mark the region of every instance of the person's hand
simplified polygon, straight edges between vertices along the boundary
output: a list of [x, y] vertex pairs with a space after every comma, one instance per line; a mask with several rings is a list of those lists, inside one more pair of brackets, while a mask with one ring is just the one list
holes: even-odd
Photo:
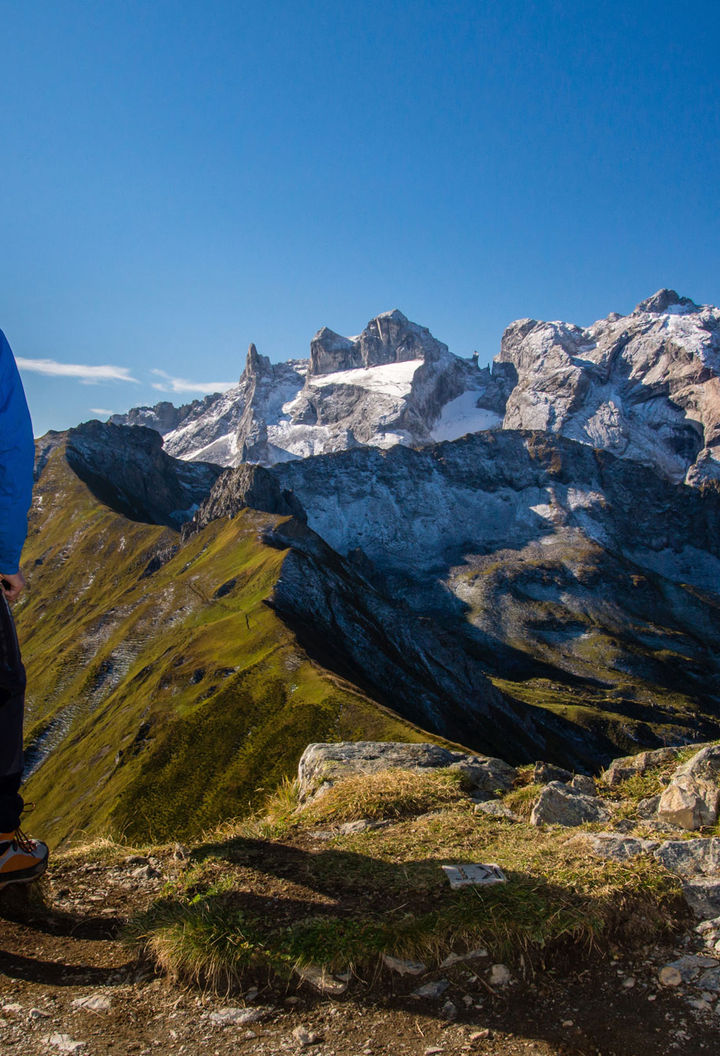
[[26, 585], [25, 579], [21, 570], [12, 574], [6, 574], [0, 573], [0, 587], [6, 599], [10, 602], [15, 602], [22, 592]]

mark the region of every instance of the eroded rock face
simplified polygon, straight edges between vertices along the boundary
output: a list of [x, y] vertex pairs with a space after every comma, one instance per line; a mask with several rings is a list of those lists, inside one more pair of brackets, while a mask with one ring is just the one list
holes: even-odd
[[503, 423], [503, 428], [532, 428], [557, 433], [651, 465], [670, 480], [697, 483], [704, 479], [720, 479], [720, 309], [698, 305], [670, 290], [661, 290], [626, 316], [611, 315], [585, 329], [567, 323], [520, 320], [510, 325], [503, 336], [499, 362], [514, 372], [515, 382], [508, 394]]
[[312, 339], [309, 359], [272, 363], [251, 344], [240, 383], [226, 392], [186, 406], [173, 415], [165, 404], [132, 410], [127, 416], [114, 416], [115, 422], [142, 422], [164, 433], [168, 453], [185, 459], [213, 461], [226, 467], [248, 462], [269, 466], [278, 462], [367, 445], [383, 447], [430, 442], [445, 407], [460, 397], [460, 404], [441, 425], [443, 439], [476, 428], [500, 424], [499, 414], [476, 407], [481, 396], [486, 407], [497, 387], [487, 370], [478, 370], [477, 362], [452, 356], [444, 344], [396, 310], [373, 318], [359, 336], [347, 339], [324, 326]]
[[326, 327], [318, 331], [311, 342], [309, 373], [313, 375], [328, 374], [352, 369], [373, 367], [400, 362], [445, 357], [449, 354], [447, 346], [433, 337], [429, 330], [410, 321], [398, 309], [380, 315], [371, 320], [357, 338], [345, 338]]
[[196, 509], [208, 496], [221, 471], [220, 467], [201, 463], [190, 464], [170, 457], [162, 450], [162, 439], [155, 431], [141, 427], [127, 427], [90, 422], [69, 431], [66, 444], [66, 458], [71, 468], [101, 501], [132, 519], [171, 526], [177, 528], [192, 517]]

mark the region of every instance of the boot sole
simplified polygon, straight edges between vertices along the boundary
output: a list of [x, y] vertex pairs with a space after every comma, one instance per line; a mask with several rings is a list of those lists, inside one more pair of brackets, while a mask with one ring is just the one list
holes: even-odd
[[8, 885], [18, 883], [29, 883], [41, 876], [46, 871], [48, 864], [48, 858], [34, 866], [24, 870], [20, 870], [6, 879], [0, 877], [0, 890]]

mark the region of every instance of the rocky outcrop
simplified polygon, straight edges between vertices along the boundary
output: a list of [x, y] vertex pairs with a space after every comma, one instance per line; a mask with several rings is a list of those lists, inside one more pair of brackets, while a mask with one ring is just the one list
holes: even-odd
[[303, 522], [307, 519], [304, 510], [292, 492], [282, 488], [275, 476], [261, 466], [255, 465], [243, 465], [236, 470], [223, 473], [206, 499], [183, 529], [183, 540], [199, 531], [213, 520], [223, 517], [234, 517], [241, 509], [250, 508], [283, 516], [294, 516]]
[[462, 773], [466, 787], [471, 794], [485, 794], [510, 787], [516, 772], [514, 768], [500, 759], [454, 751], [431, 743], [365, 742], [313, 743], [305, 749], [298, 766], [299, 795], [301, 802], [325, 792], [339, 781], [360, 774], [373, 774], [382, 771], [399, 769], [413, 771], [442, 768], [457, 769]]
[[616, 786], [632, 777], [643, 774], [657, 766], [670, 762], [675, 759], [681, 749], [677, 747], [666, 747], [657, 750], [641, 752], [633, 756], [627, 756], [614, 759], [607, 769], [602, 774], [603, 781], [610, 787]]
[[427, 360], [448, 357], [448, 347], [433, 337], [429, 330], [410, 321], [398, 309], [380, 314], [372, 319], [357, 338], [346, 338], [323, 326], [311, 340], [309, 372], [310, 376], [416, 360]]
[[195, 510], [207, 497], [221, 470], [218, 466], [200, 463], [190, 464], [170, 457], [162, 449], [162, 439], [155, 431], [141, 427], [128, 427], [90, 422], [69, 431], [66, 442], [66, 458], [71, 468], [100, 501], [131, 519], [178, 528], [193, 515]]
[[628, 316], [611, 315], [585, 329], [571, 324], [524, 319], [513, 323], [505, 330], [497, 363], [503, 365], [503, 379], [514, 376], [504, 411], [503, 428], [533, 428], [559, 434], [649, 465], [674, 482], [687, 478], [691, 483], [720, 478], [720, 309], [699, 305], [667, 288], [644, 301]]

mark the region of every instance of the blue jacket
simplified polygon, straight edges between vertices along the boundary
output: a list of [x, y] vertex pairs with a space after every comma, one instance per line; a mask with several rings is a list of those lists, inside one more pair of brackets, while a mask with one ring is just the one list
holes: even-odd
[[34, 446], [32, 425], [22, 384], [12, 352], [4, 334], [0, 331], [0, 574], [12, 574], [18, 571], [21, 552], [27, 533], [27, 512], [31, 503], [33, 482]]

